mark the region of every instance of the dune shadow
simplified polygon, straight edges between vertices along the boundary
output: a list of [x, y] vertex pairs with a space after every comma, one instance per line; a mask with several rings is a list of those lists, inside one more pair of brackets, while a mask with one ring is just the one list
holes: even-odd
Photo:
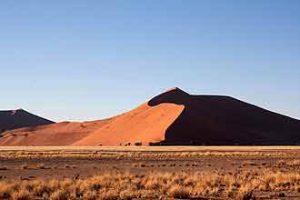
[[184, 106], [183, 111], [167, 129], [165, 135], [165, 140], [152, 145], [284, 145], [294, 145], [300, 143], [300, 124], [299, 120], [293, 119], [258, 107], [227, 96], [191, 95], [179, 89], [174, 89], [153, 98], [148, 103], [149, 106], [155, 106], [164, 103], [171, 103]]
[[187, 93], [177, 88], [170, 90], [155, 97], [151, 99], [148, 103], [149, 106], [155, 106], [164, 103], [171, 103], [181, 105], [185, 105], [185, 104], [188, 99], [190, 95]]

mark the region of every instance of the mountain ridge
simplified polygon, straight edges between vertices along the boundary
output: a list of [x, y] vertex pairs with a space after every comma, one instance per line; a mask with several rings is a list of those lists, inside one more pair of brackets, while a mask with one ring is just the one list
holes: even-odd
[[0, 113], [0, 133], [5, 131], [7, 130], [11, 130], [24, 127], [30, 126], [34, 126], [50, 124], [54, 123], [54, 122], [36, 115], [29, 112], [23, 109], [18, 109], [14, 110], [1, 110]]

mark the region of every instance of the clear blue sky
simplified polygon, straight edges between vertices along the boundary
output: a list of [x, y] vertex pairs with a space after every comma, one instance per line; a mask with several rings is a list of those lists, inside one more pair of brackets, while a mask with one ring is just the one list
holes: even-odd
[[286, 0], [213, 0], [181, 0], [135, 0], [106, 1], [94, 0], [53, 0], [49, 1], [31, 0], [0, 1], [0, 88], [1, 94], [0, 109], [14, 109], [20, 107], [53, 120], [82, 120], [99, 119], [129, 110], [166, 89], [177, 86], [193, 94], [225, 94], [300, 119], [300, 1]]

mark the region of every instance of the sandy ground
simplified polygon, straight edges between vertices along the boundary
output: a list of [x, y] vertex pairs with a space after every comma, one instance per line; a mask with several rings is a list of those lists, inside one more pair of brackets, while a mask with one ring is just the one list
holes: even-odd
[[[291, 172], [300, 173], [300, 148], [296, 147], [125, 147], [99, 147], [95, 148], [89, 147], [81, 147], [80, 149], [75, 147], [5, 147], [0, 149], [0, 180], [15, 180], [60, 179], [69, 178], [73, 179], [84, 178], [104, 174], [108, 172], [119, 172], [124, 173], [129, 172], [138, 174], [142, 174], [148, 172], [213, 172], [217, 174], [232, 174], [242, 172], [249, 172], [249, 174], [258, 175], [262, 172], [267, 170], [275, 172]], [[300, 199], [300, 189], [297, 193], [287, 191], [285, 196], [289, 199]], [[272, 191], [268, 191], [266, 196], [271, 195]], [[259, 193], [264, 197], [266, 194]]]
[[[107, 172], [112, 170], [119, 171], [141, 172], [150, 171], [216, 171], [224, 173], [229, 173], [238, 170], [243, 170], [258, 171], [264, 169], [269, 169], [281, 171], [300, 171], [300, 148], [294, 147], [232, 147], [229, 146], [225, 147], [95, 147], [11, 147], [0, 147], [0, 167], [5, 168], [0, 171], [0, 177], [3, 179], [28, 178], [32, 179], [41, 178], [45, 179], [54, 178], [60, 179], [65, 178], [71, 178], [76, 176], [87, 177]], [[284, 163], [295, 163], [299, 160], [299, 165], [289, 165]]]

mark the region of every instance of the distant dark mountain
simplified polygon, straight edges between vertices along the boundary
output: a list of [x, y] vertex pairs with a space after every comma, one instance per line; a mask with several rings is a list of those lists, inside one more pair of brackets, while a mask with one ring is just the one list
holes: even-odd
[[17, 109], [19, 110], [14, 110], [0, 111], [0, 133], [9, 130], [17, 129], [19, 128], [37, 126], [42, 125], [46, 125], [55, 123], [51, 121], [32, 114], [22, 109]]
[[[89, 145], [121, 145], [139, 143], [146, 145], [293, 145], [300, 144], [300, 121], [286, 116], [275, 113], [228, 96], [198, 95], [191, 95], [177, 88], [173, 88], [155, 97], [149, 101], [128, 112], [109, 119], [91, 122], [77, 123], [73, 122], [19, 129], [5, 132], [0, 140], [0, 145]], [[15, 123], [23, 120], [16, 120], [17, 113], [11, 111], [4, 116], [15, 117]], [[20, 116], [24, 116], [33, 115], [21, 111]], [[52, 123], [43, 120], [38, 122]], [[38, 121], [32, 120], [30, 123]], [[7, 128], [12, 129], [17, 126]], [[27, 126], [32, 124], [26, 123]], [[7, 125], [14, 123], [10, 122]]]

